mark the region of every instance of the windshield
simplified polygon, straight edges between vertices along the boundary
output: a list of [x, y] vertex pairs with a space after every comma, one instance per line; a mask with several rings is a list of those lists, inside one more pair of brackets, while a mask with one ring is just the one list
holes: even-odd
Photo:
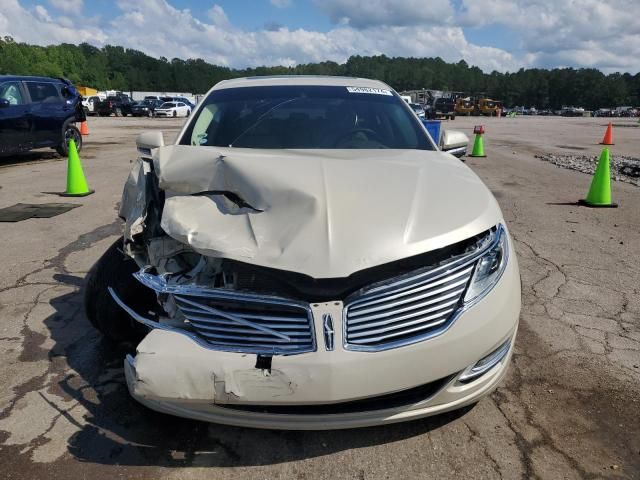
[[280, 149], [375, 149], [383, 148], [434, 150], [433, 146], [420, 122], [411, 112], [405, 102], [389, 90], [371, 89], [361, 89], [343, 86], [261, 86], [216, 90], [209, 95], [182, 137], [180, 144], [247, 148]]
[[175, 103], [165, 102], [167, 103], [163, 103], [160, 108], [165, 109], [176, 107], [176, 105]]

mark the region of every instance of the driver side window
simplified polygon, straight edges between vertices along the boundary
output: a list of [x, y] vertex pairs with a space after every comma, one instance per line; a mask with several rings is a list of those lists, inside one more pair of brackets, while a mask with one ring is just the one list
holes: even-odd
[[18, 82], [7, 82], [0, 85], [0, 99], [8, 101], [10, 105], [14, 106], [17, 105], [23, 105], [25, 102]]

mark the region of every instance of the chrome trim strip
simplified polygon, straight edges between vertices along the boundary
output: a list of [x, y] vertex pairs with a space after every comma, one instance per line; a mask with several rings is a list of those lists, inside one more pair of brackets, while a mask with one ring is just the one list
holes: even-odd
[[447, 316], [456, 309], [454, 304], [459, 300], [454, 301], [450, 301], [445, 305], [430, 309], [420, 311], [410, 314], [398, 317], [393, 317], [383, 322], [376, 322], [372, 324], [358, 326], [358, 330], [350, 329], [351, 334], [350, 338], [359, 338], [395, 330], [409, 326], [425, 322], [425, 321], [439, 319], [444, 316]]
[[325, 343], [325, 347], [327, 351], [334, 351], [334, 337], [335, 333], [333, 324], [333, 320], [331, 314], [323, 314], [322, 319], [323, 317], [323, 327]]
[[174, 332], [186, 336], [200, 346], [210, 350], [271, 355], [292, 355], [313, 352], [317, 350], [316, 338], [312, 311], [310, 305], [306, 303], [275, 297], [224, 291], [197, 286], [186, 286], [168, 285], [164, 278], [150, 274], [142, 270], [132, 275], [144, 285], [159, 293], [185, 293], [196, 296], [212, 298], [218, 298], [231, 301], [243, 301], [281, 306], [297, 307], [303, 309], [307, 315], [304, 319], [309, 324], [310, 346], [303, 348], [296, 344], [297, 337], [290, 346], [284, 343], [273, 346], [265, 344], [261, 347], [239, 347], [234, 343], [221, 341], [211, 344], [194, 333], [179, 327], [170, 326], [142, 316], [126, 305], [118, 296], [112, 287], [108, 287], [108, 292], [117, 304], [135, 320], [151, 329], [159, 329]]
[[241, 325], [255, 329], [280, 338], [286, 341], [291, 341], [290, 337], [277, 331], [254, 322], [246, 320], [236, 315], [230, 314], [218, 309], [205, 305], [199, 304], [185, 298], [181, 295], [174, 295], [174, 299], [178, 302], [184, 302], [204, 312], [211, 313], [224, 318]]
[[[455, 285], [463, 288], [456, 288], [450, 292], [423, 302], [405, 307], [393, 310], [393, 314], [396, 315], [407, 311], [411, 311], [419, 308], [430, 307], [419, 312], [436, 311], [442, 307], [437, 306], [431, 307], [428, 305], [440, 304], [453, 297], [457, 298], [451, 302], [456, 303], [461, 295], [464, 291], [469, 278], [466, 278], [465, 281]], [[380, 313], [363, 317], [359, 317], [353, 312], [350, 314], [354, 317], [350, 324], [354, 326], [355, 331], [363, 327], [355, 327], [361, 323], [373, 320], [388, 318], [390, 313]], [[384, 310], [389, 310], [398, 304], [402, 305], [408, 302], [395, 302], [385, 306]], [[440, 293], [448, 290], [442, 290], [434, 293]], [[366, 326], [374, 326], [370, 323], [367, 323]], [[420, 296], [415, 299], [419, 300], [423, 297]], [[414, 316], [417, 314], [409, 314], [409, 316]], [[429, 297], [435, 297], [432, 293]], [[378, 312], [383, 309], [377, 309]]]
[[[420, 324], [416, 327], [405, 330], [399, 332], [395, 332], [382, 335], [372, 338], [368, 338], [364, 340], [357, 339], [355, 340], [351, 340], [351, 345], [359, 345], [359, 342], [367, 341], [368, 342], [385, 340], [386, 339], [395, 337], [409, 333], [418, 332], [425, 329], [440, 325], [447, 321], [446, 317], [439, 320], [435, 320], [431, 322]], [[451, 309], [448, 313], [451, 313], [455, 310]]]
[[488, 355], [481, 359], [473, 365], [465, 369], [462, 374], [460, 374], [457, 380], [463, 384], [467, 384], [485, 374], [502, 361], [508, 354], [512, 346], [513, 337], [510, 338]]
[[218, 288], [213, 288], [197, 285], [171, 285], [167, 283], [166, 279], [161, 276], [150, 274], [143, 269], [138, 272], [133, 273], [133, 276], [144, 285], [159, 293], [168, 293], [178, 295], [186, 295], [220, 299], [234, 301], [243, 301], [285, 306], [299, 307], [311, 314], [311, 309], [308, 303], [300, 301], [291, 300], [279, 297], [267, 295], [263, 295], [234, 291]]
[[144, 325], [150, 328], [161, 328], [159, 323], [147, 318], [140, 315], [125, 304], [118, 296], [115, 291], [112, 287], [108, 286], [107, 289], [109, 293], [115, 302], [127, 313], [135, 320]]
[[[461, 295], [461, 305], [447, 320], [442, 327], [408, 339], [389, 342], [379, 346], [361, 345], [347, 342], [347, 313], [352, 305], [374, 298], [384, 296], [385, 292], [391, 290], [395, 291], [399, 285], [418, 282], [424, 279], [435, 278], [446, 276], [448, 272], [471, 265], [474, 270], [477, 260], [498, 244], [503, 235], [507, 235], [506, 228], [498, 223], [490, 241], [485, 245], [465, 256], [448, 263], [426, 271], [414, 276], [406, 276], [397, 281], [392, 279], [371, 288], [357, 292], [345, 300], [345, 306], [343, 310], [342, 326], [343, 332], [343, 348], [346, 350], [364, 352], [378, 352], [410, 345], [431, 339], [444, 333], [454, 324], [461, 315], [487, 295], [500, 280], [509, 260], [509, 240], [505, 236], [505, 253], [504, 266], [492, 286], [479, 294], [476, 298], [464, 303], [464, 291]], [[468, 281], [472, 282], [475, 271], [473, 271]]]
[[[394, 305], [410, 302], [416, 299], [420, 299], [452, 289], [465, 284], [469, 278], [465, 278], [456, 281], [459, 277], [466, 276], [474, 268], [470, 265], [468, 268], [462, 269], [452, 275], [447, 275], [447, 272], [436, 277], [433, 282], [419, 285], [418, 287], [394, 290], [386, 295], [373, 296], [374, 300], [368, 297], [353, 301], [350, 306], [357, 309], [359, 303], [366, 303], [367, 305], [384, 304], [380, 307], [373, 307], [363, 311], [375, 311], [388, 308], [388, 304], [383, 302], [409, 296], [415, 293], [424, 291], [443, 284], [448, 284], [434, 291], [426, 292], [420, 296], [412, 296], [408, 299], [396, 301]], [[354, 316], [362, 315], [363, 310], [353, 312]]]

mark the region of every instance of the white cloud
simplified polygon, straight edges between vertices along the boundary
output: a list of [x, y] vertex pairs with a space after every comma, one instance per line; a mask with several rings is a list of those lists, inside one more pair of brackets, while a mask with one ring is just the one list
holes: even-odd
[[456, 27], [435, 27], [426, 29], [415, 26], [393, 26], [379, 25], [364, 29], [355, 29], [348, 25], [340, 25], [326, 32], [283, 28], [247, 32], [231, 25], [223, 9], [216, 5], [207, 12], [211, 24], [196, 19], [190, 10], [177, 9], [164, 0], [117, 1], [115, 6], [119, 14], [101, 28], [89, 26], [76, 31], [55, 22], [46, 22], [18, 4], [18, 0], [3, 0], [11, 3], [10, 8], [0, 11], [0, 26], [6, 20], [9, 32], [16, 40], [40, 44], [63, 42], [78, 43], [84, 41], [98, 45], [113, 44], [138, 49], [154, 56], [188, 58], [199, 57], [217, 64], [239, 67], [267, 65], [291, 65], [329, 60], [344, 62], [353, 54], [365, 55], [384, 54], [395, 56], [440, 56], [449, 61], [457, 61], [464, 58], [470, 63], [489, 69], [515, 68], [518, 62], [508, 53], [497, 49], [472, 45], [467, 42], [461, 29]]
[[213, 24], [222, 28], [230, 28], [231, 25], [227, 16], [222, 7], [216, 4], [207, 12], [208, 17], [213, 23]]
[[83, 0], [49, 0], [49, 3], [56, 9], [69, 14], [80, 14], [83, 8]]
[[373, 26], [405, 26], [430, 24], [439, 25], [448, 24], [452, 18], [454, 10], [449, 0], [431, 0], [427, 2], [422, 0], [314, 0], [317, 7], [326, 12], [335, 24], [347, 24], [357, 28], [365, 28]]
[[640, 66], [640, 3], [636, 0], [576, 0], [570, 1], [532, 0], [462, 0], [462, 11], [459, 18], [462, 24], [480, 26], [499, 24], [516, 31], [520, 38], [520, 48], [528, 54], [532, 64], [544, 66], [590, 66], [602, 68], [609, 71], [618, 69], [638, 71]]
[[[66, 26], [67, 22], [51, 18], [45, 8], [36, 8], [32, 11], [21, 6], [18, 0], [2, 0], [2, 9], [0, 9], [0, 24], [2, 28], [0, 35], [8, 35], [19, 41], [43, 45], [59, 43], [77, 43], [86, 42], [98, 45], [104, 44], [109, 36], [100, 28], [85, 24]], [[46, 12], [46, 16], [42, 15]]]
[[36, 5], [34, 9], [34, 14], [38, 19], [39, 20], [43, 22], [51, 22], [52, 20], [46, 8], [41, 5]]
[[292, 0], [270, 0], [270, 3], [274, 6], [278, 8], [286, 8], [291, 6], [292, 4]]
[[[445, 61], [456, 62], [462, 59], [485, 70], [512, 71], [532, 65], [553, 66], [592, 66], [604, 69], [637, 72], [640, 67], [640, 3], [636, 0], [574, 0], [570, 2], [541, 0], [458, 0], [455, 8], [446, 0], [430, 0], [428, 9], [418, 7], [424, 3], [417, 0], [325, 0], [318, 8], [334, 18], [337, 24], [325, 32], [271, 25], [259, 30], [245, 31], [232, 24], [221, 6], [214, 4], [200, 21], [189, 9], [177, 9], [165, 0], [116, 0], [110, 21], [91, 19], [75, 24], [66, 16], [57, 16], [41, 6], [26, 8], [17, 0], [2, 0], [3, 7], [0, 11], [0, 35], [10, 35], [19, 41], [40, 44], [88, 42], [100, 46], [107, 44], [119, 45], [140, 50], [156, 57], [201, 58], [213, 63], [235, 67], [304, 63], [328, 60], [343, 62], [351, 55], [377, 55], [416, 57], [441, 56]], [[468, 41], [463, 28], [488, 28], [498, 24], [510, 31], [517, 40], [500, 48], [479, 45]]]

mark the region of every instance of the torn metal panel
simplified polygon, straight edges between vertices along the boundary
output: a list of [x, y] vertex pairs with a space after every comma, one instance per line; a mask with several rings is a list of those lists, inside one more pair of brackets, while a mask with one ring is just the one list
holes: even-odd
[[134, 163], [134, 165], [125, 183], [118, 215], [125, 220], [124, 233], [124, 237], [126, 241], [131, 241], [135, 235], [140, 234], [144, 228], [144, 223], [147, 213], [148, 202], [147, 195], [146, 174], [150, 172], [150, 164], [138, 158]]
[[[269, 150], [173, 145], [154, 150], [154, 170], [166, 195], [161, 224], [166, 233], [204, 255], [233, 259], [263, 266], [302, 273], [315, 278], [345, 277], [360, 270], [439, 248], [468, 238], [495, 225], [501, 216], [497, 204], [482, 182], [465, 166], [436, 151], [399, 150]], [[230, 192], [252, 208], [241, 208], [225, 199], [222, 192]]]
[[215, 352], [198, 347], [186, 337], [155, 329], [138, 346], [135, 358], [129, 356], [125, 363], [130, 388], [135, 396], [155, 400], [169, 399], [174, 401], [222, 403], [247, 401], [272, 403], [293, 396], [300, 383], [308, 384], [311, 380], [311, 374], [304, 369], [296, 367], [290, 368], [288, 373], [277, 369], [269, 371], [255, 368], [255, 356], [231, 354], [224, 352]]

